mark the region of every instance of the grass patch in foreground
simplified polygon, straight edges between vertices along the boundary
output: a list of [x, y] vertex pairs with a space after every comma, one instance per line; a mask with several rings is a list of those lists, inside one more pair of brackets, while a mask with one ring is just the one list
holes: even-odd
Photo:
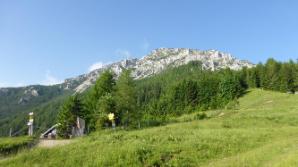
[[0, 156], [4, 156], [8, 155], [12, 153], [16, 153], [21, 150], [25, 148], [31, 147], [34, 143], [34, 139], [31, 137], [23, 136], [25, 137], [10, 137], [0, 138]]

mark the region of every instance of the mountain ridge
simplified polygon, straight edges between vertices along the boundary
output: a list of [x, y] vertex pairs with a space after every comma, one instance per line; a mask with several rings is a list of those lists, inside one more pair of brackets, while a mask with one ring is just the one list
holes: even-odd
[[[84, 74], [78, 76], [65, 79], [63, 83], [54, 85], [47, 85], [50, 87], [58, 87], [62, 90], [69, 91], [73, 91], [78, 93], [82, 93], [95, 83], [96, 80], [99, 76], [104, 70], [111, 69], [117, 76], [121, 73], [123, 69], [132, 69], [132, 74], [135, 79], [140, 79], [148, 77], [159, 73], [167, 68], [171, 66], [175, 67], [189, 63], [191, 61], [202, 61], [202, 68], [209, 70], [216, 70], [225, 68], [229, 68], [233, 70], [239, 70], [245, 67], [251, 68], [255, 65], [246, 60], [240, 60], [236, 58], [229, 53], [227, 53], [212, 49], [210, 50], [202, 50], [186, 48], [158, 48], [151, 51], [150, 53], [139, 59], [135, 58], [123, 60], [109, 64], [107, 64], [100, 68], [92, 71], [88, 73]], [[14, 89], [24, 89], [24, 95], [26, 98], [19, 99], [20, 104], [21, 104], [29, 100], [31, 97], [28, 98], [28, 93], [34, 97], [38, 97], [40, 92], [34, 87], [43, 86], [48, 87], [45, 85], [29, 85], [24, 87], [12, 88], [8, 87], [0, 88], [0, 94], [4, 94], [9, 93], [9, 90]]]
[[203, 68], [212, 71], [225, 68], [229, 68], [233, 70], [239, 70], [245, 67], [251, 68], [255, 65], [246, 60], [240, 60], [228, 53], [217, 51], [219, 50], [203, 50], [184, 48], [159, 48], [153, 50], [147, 55], [142, 58], [138, 59], [136, 58], [123, 60], [110, 64], [106, 65], [101, 68], [94, 70], [87, 74], [80, 75], [80, 76], [64, 80], [68, 83], [66, 88], [75, 87], [70, 83], [74, 83], [74, 81], [84, 81], [78, 85], [74, 88], [75, 92], [83, 92], [91, 86], [96, 80], [102, 71], [107, 69], [111, 69], [116, 75], [119, 75], [123, 69], [132, 69], [133, 73], [132, 74], [135, 79], [140, 79], [148, 77], [159, 73], [171, 65], [175, 67], [186, 64], [191, 61], [201, 61]]

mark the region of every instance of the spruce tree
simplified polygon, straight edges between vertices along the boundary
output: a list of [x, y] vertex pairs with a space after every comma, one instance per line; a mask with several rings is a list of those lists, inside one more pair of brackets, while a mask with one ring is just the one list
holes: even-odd
[[82, 107], [82, 104], [78, 96], [76, 95], [69, 97], [69, 98], [63, 105], [60, 110], [57, 117], [58, 128], [57, 129], [58, 134], [60, 137], [67, 138], [71, 135], [72, 129], [73, 125], [74, 127], [76, 123], [76, 119], [79, 115], [79, 117], [85, 117], [85, 113]]
[[271, 90], [275, 90], [279, 91], [280, 89], [280, 68], [281, 64], [276, 61], [272, 58], [268, 59], [265, 65], [265, 70], [264, 87], [267, 89]]
[[100, 103], [102, 97], [106, 96], [113, 93], [115, 87], [115, 83], [114, 74], [109, 70], [105, 70], [100, 76], [97, 80], [95, 84], [88, 93], [85, 102], [85, 106], [87, 113], [88, 111], [88, 116], [87, 121], [89, 130], [92, 131], [96, 129], [96, 125], [99, 119], [100, 121], [102, 117], [101, 115], [103, 115], [99, 113], [100, 109], [99, 108], [101, 107], [99, 103]]
[[264, 67], [262, 63], [258, 63], [260, 64], [256, 64], [258, 65], [255, 67], [257, 75], [256, 82], [256, 87], [259, 88], [264, 87], [264, 83], [263, 78], [264, 80], [265, 74]]
[[116, 84], [116, 90], [115, 97], [117, 110], [120, 117], [121, 124], [127, 127], [128, 126], [138, 122], [139, 116], [137, 112], [136, 111], [136, 100], [135, 83], [132, 77], [131, 76], [131, 71], [129, 70], [124, 70], [119, 77]]
[[241, 86], [238, 76], [234, 74], [229, 70], [226, 70], [224, 74], [221, 79], [220, 83], [219, 84], [219, 97], [223, 104], [225, 104], [230, 101], [235, 99], [241, 95], [243, 91], [243, 89]]
[[97, 130], [100, 129], [106, 125], [109, 125], [111, 123], [108, 119], [107, 117], [109, 113], [114, 113], [117, 121], [118, 115], [116, 112], [116, 104], [114, 98], [111, 93], [109, 93], [103, 96], [99, 99], [98, 104], [97, 111], [95, 113], [97, 119], [96, 122], [96, 128]]
[[280, 73], [281, 79], [281, 81], [280, 90], [284, 92], [290, 92], [294, 93], [295, 91], [295, 64], [291, 61], [288, 63], [283, 63], [281, 69]]

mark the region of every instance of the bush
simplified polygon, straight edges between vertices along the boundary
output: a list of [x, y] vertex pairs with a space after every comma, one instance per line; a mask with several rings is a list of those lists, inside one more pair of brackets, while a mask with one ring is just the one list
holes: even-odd
[[196, 114], [196, 119], [201, 120], [208, 118], [207, 117], [206, 113], [204, 112], [200, 112]]

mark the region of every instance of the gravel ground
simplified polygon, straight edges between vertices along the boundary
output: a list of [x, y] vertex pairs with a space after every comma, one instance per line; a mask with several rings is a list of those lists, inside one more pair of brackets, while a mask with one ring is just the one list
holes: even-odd
[[37, 143], [37, 147], [47, 148], [51, 148], [56, 146], [60, 146], [69, 144], [73, 141], [71, 140], [40, 140], [38, 144]]

